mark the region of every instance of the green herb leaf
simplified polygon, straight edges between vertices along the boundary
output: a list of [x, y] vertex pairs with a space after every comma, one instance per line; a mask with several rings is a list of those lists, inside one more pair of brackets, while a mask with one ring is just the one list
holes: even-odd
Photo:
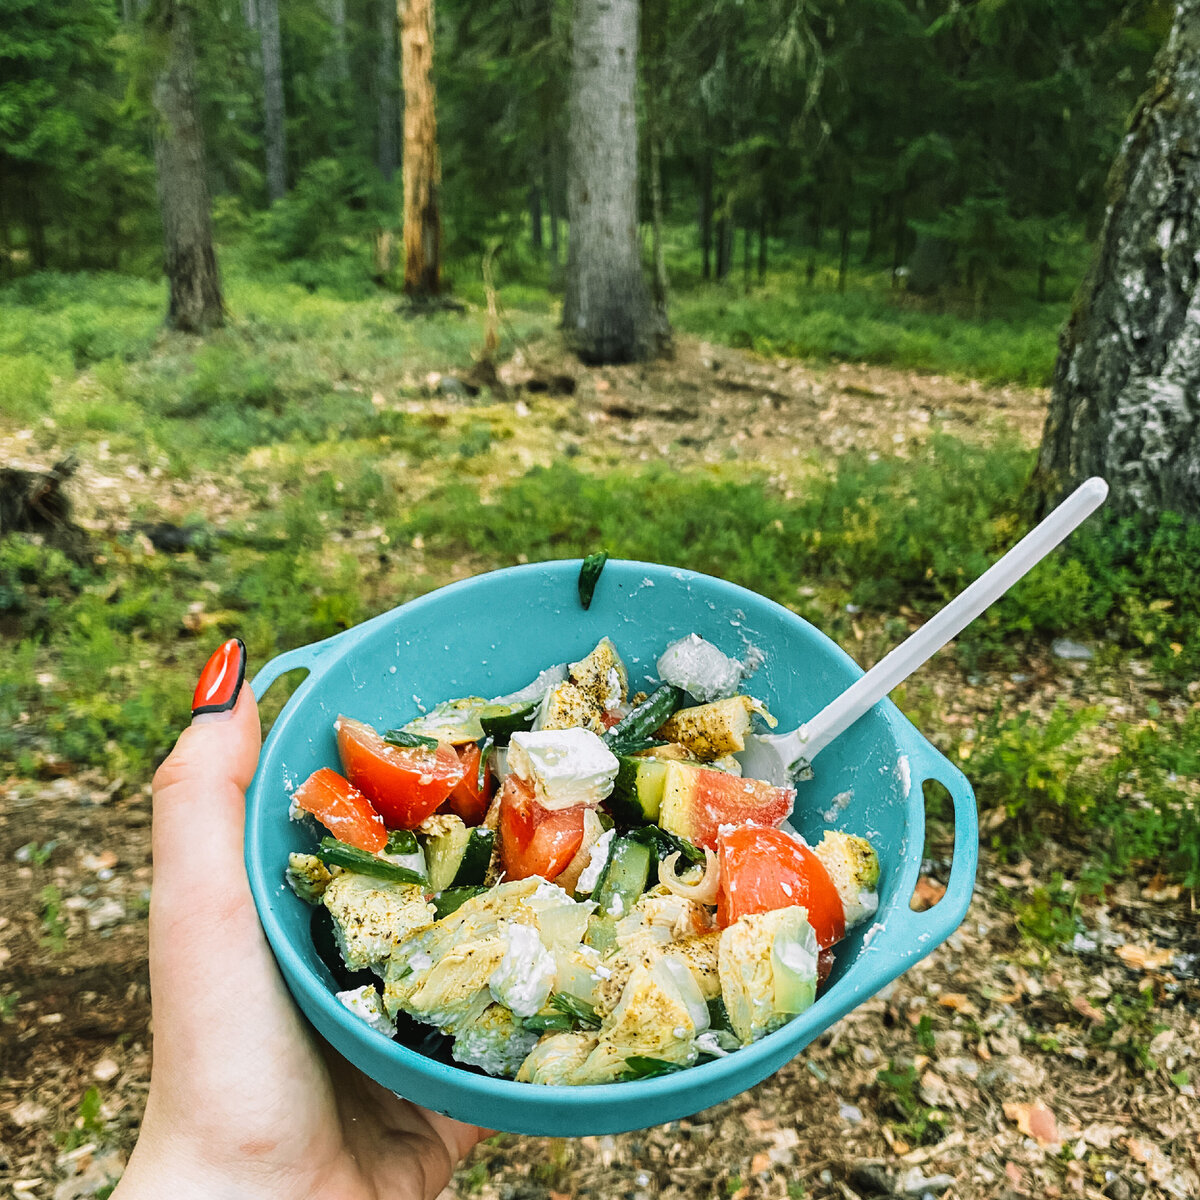
[[583, 561], [580, 571], [578, 582], [578, 588], [581, 605], [585, 610], [589, 608], [601, 573], [609, 556], [606, 549], [587, 556]]
[[802, 756], [795, 760], [789, 765], [788, 773], [794, 783], [811, 781], [814, 777], [813, 767], [808, 759]]
[[417, 853], [418, 845], [416, 835], [410, 830], [397, 829], [390, 832], [384, 849], [385, 854], [406, 855]]
[[679, 853], [682, 860], [693, 863], [705, 863], [705, 856], [702, 850], [689, 841], [657, 825], [649, 824], [632, 828], [623, 836], [648, 847], [654, 852], [658, 860], [662, 861], [674, 853]]
[[400, 866], [377, 856], [348, 845], [330, 837], [322, 838], [317, 854], [327, 866], [335, 865], [355, 873], [366, 875], [391, 882], [424, 885], [428, 882], [424, 876], [408, 868]]
[[573, 1020], [579, 1027], [590, 1029], [600, 1028], [601, 1021], [592, 1005], [581, 999], [567, 993], [560, 993], [553, 994], [550, 1000], [550, 1005], [561, 1013]]
[[681, 689], [668, 684], [661, 687], [624, 717], [618, 724], [605, 731], [601, 739], [609, 746], [626, 744], [647, 739], [676, 711], [684, 695]]
[[684, 1065], [648, 1056], [632, 1055], [625, 1059], [626, 1069], [617, 1075], [617, 1081], [630, 1081], [653, 1078], [677, 1072], [684, 1069]]
[[437, 751], [440, 742], [435, 738], [421, 735], [400, 729], [393, 729], [385, 732], [382, 736], [385, 742], [399, 748], [422, 748]]

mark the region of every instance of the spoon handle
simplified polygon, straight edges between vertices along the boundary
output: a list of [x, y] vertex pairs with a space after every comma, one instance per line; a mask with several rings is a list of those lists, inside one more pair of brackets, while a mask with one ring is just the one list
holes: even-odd
[[1102, 504], [1108, 493], [1108, 484], [1097, 476], [1085, 481], [1010, 550], [945, 607], [798, 730], [804, 756], [811, 759], [949, 642], [1072, 532], [1088, 516]]

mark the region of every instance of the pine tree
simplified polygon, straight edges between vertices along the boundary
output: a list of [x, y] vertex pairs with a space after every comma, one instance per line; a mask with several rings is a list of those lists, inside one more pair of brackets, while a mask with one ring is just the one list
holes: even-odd
[[197, 114], [195, 87], [195, 53], [192, 31], [192, 8], [189, 0], [162, 0], [155, 10], [156, 25], [165, 42], [165, 62], [153, 86], [153, 101], [158, 117], [154, 138], [160, 205], [164, 237], [164, 258], [169, 287], [168, 325], [182, 331], [201, 332], [223, 325], [223, 305], [218, 269], [213, 246], [203, 132]]

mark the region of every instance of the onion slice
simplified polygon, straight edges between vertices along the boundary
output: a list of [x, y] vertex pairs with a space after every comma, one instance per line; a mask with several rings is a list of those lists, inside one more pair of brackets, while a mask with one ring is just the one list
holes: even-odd
[[716, 855], [711, 849], [705, 848], [706, 863], [702, 877], [695, 883], [684, 883], [675, 874], [675, 867], [680, 856], [678, 852], [673, 853], [659, 863], [659, 882], [673, 894], [706, 905], [713, 905], [717, 903], [720, 883], [720, 871], [719, 862]]

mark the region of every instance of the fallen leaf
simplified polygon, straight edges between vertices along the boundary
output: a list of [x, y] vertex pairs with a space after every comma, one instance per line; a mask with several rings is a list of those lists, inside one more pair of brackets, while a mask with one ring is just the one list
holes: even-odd
[[752, 1175], [759, 1175], [767, 1173], [771, 1169], [772, 1163], [770, 1156], [765, 1153], [756, 1153], [752, 1159], [750, 1169]]
[[925, 911], [931, 908], [941, 900], [946, 891], [946, 886], [927, 876], [921, 876], [918, 880], [913, 892], [909, 907], [914, 911]]
[[1074, 1009], [1082, 1015], [1093, 1022], [1102, 1023], [1105, 1018], [1103, 1013], [1098, 1009], [1085, 997], [1075, 995], [1071, 1002]]
[[962, 993], [944, 993], [937, 997], [939, 1006], [969, 1015], [978, 1015], [978, 1011], [968, 996]]
[[1175, 951], [1151, 945], [1144, 947], [1126, 943], [1116, 949], [1116, 954], [1126, 965], [1139, 970], [1152, 970], [1169, 965], [1174, 959]]
[[85, 854], [81, 860], [84, 868], [90, 871], [96, 871], [111, 869], [117, 865], [118, 859], [116, 854], [109, 849], [96, 854]]
[[1156, 874], [1143, 889], [1142, 894], [1146, 900], [1157, 903], [1173, 902], [1179, 899], [1183, 890], [1181, 884], [1171, 883], [1161, 874]]
[[1039, 1101], [1032, 1104], [1016, 1102], [1005, 1102], [1003, 1108], [1006, 1116], [1016, 1124], [1021, 1133], [1033, 1137], [1043, 1146], [1057, 1144], [1059, 1139], [1055, 1115]]
[[17, 1126], [24, 1127], [35, 1124], [41, 1121], [48, 1115], [49, 1111], [45, 1106], [30, 1100], [23, 1100], [9, 1113], [10, 1118]]
[[1027, 1195], [1028, 1193], [1024, 1185], [1024, 1178], [1023, 1173], [1018, 1165], [1012, 1162], [1007, 1162], [1005, 1166], [1005, 1174], [1014, 1190], [1023, 1195]]

